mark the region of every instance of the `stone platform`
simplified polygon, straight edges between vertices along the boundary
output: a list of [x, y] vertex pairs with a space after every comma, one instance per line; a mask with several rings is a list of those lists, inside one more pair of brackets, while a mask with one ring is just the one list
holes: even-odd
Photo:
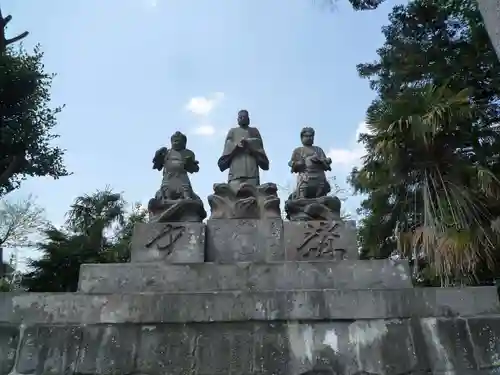
[[0, 375], [34, 375], [57, 374], [88, 375], [100, 374], [133, 375], [265, 375], [321, 375], [500, 374], [500, 306], [495, 287], [457, 288], [413, 288], [407, 262], [384, 260], [362, 261], [355, 259], [355, 229], [346, 223], [291, 223], [273, 219], [261, 221], [210, 221], [205, 224], [144, 224], [137, 226], [132, 243], [132, 263], [82, 265], [78, 293], [38, 294], [0, 294]]
[[412, 288], [407, 261], [374, 260], [370, 261], [347, 261], [340, 262], [325, 260], [306, 262], [293, 261], [264, 263], [241, 262], [230, 264], [204, 263], [176, 264], [139, 263], [121, 264], [88, 264], [81, 267], [79, 290], [84, 293], [114, 293], [118, 291], [123, 293], [158, 292], [206, 292], [229, 291], [275, 291], [321, 289], [353, 289]]

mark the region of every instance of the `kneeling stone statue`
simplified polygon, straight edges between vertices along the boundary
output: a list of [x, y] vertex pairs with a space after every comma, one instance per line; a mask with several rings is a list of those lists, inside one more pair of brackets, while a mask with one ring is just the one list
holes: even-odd
[[163, 172], [163, 177], [161, 186], [154, 197], [149, 201], [148, 208], [151, 222], [201, 222], [207, 215], [200, 197], [194, 193], [189, 177], [188, 173], [194, 173], [199, 171], [199, 163], [195, 158], [195, 154], [190, 150], [186, 148], [187, 142], [187, 137], [178, 131], [171, 136], [171, 148], [163, 147], [156, 151], [153, 161], [153, 168]]
[[292, 221], [302, 221], [317, 220], [328, 221], [340, 219], [340, 213], [341, 203], [338, 197], [328, 196], [331, 190], [331, 187], [326, 177], [325, 171], [330, 171], [332, 160], [326, 155], [321, 147], [313, 145], [315, 132], [313, 128], [307, 127], [302, 129], [300, 135], [303, 146], [295, 149], [292, 154], [289, 164], [292, 173], [298, 173], [296, 189], [288, 198], [285, 204], [285, 209], [288, 219]]

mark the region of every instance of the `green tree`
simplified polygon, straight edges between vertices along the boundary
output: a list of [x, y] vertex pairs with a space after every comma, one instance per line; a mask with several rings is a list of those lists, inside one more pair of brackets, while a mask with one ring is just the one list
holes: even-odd
[[361, 169], [355, 176], [361, 186], [375, 187], [377, 193], [386, 195], [391, 206], [391, 212], [387, 214], [387, 221], [392, 224], [393, 238], [402, 254], [420, 254], [427, 261], [435, 275], [441, 276], [443, 282], [469, 282], [468, 276], [478, 278], [478, 270], [494, 268], [499, 237], [494, 222], [499, 214], [500, 182], [488, 165], [471, 159], [470, 150], [457, 147], [456, 133], [462, 130], [457, 126], [462, 119], [473, 120], [473, 110], [466, 89], [456, 94], [445, 86], [438, 88], [430, 84], [422, 88], [405, 90], [394, 99], [378, 103], [378, 107], [369, 114], [368, 123], [371, 133], [367, 140], [372, 151], [367, 156]]
[[49, 176], [56, 178], [68, 175], [62, 160], [64, 151], [58, 147], [51, 145], [51, 141], [58, 136], [52, 132], [56, 122], [56, 116], [62, 109], [49, 107], [50, 99], [50, 89], [53, 75], [45, 73], [42, 61], [43, 55], [39, 48], [35, 48], [34, 53], [30, 55], [22, 49], [14, 49], [11, 44], [27, 36], [27, 32], [7, 40], [5, 33], [6, 27], [12, 16], [3, 17], [0, 10], [0, 197], [17, 188], [23, 180], [29, 176]]
[[[361, 220], [359, 238], [363, 254], [368, 257], [387, 257], [397, 249], [403, 250], [403, 244], [413, 243], [413, 255], [420, 255], [422, 249], [433, 266], [432, 274], [443, 276], [447, 281], [451, 278], [461, 279], [464, 273], [471, 271], [479, 278], [487, 277], [479, 272], [493, 268], [496, 246], [490, 224], [498, 214], [498, 199], [495, 188], [500, 166], [497, 158], [500, 154], [498, 126], [499, 120], [500, 64], [492, 47], [475, 1], [435, 0], [415, 0], [404, 6], [395, 6], [389, 18], [390, 24], [382, 29], [387, 41], [378, 51], [379, 58], [376, 62], [358, 65], [359, 75], [370, 79], [371, 87], [376, 90], [378, 97], [368, 110], [367, 115], [372, 134], [364, 134], [360, 138], [367, 150], [367, 157], [360, 170], [354, 169], [350, 180], [356, 192], [368, 196], [362, 203], [360, 213], [365, 217]], [[474, 227], [464, 230], [464, 223], [479, 218]], [[487, 245], [481, 251], [480, 242]], [[467, 196], [473, 200], [464, 203]], [[445, 199], [443, 193], [452, 194]], [[455, 195], [460, 193], [462, 201]], [[401, 241], [403, 237], [412, 241]], [[443, 176], [442, 182], [436, 176]]]
[[126, 212], [126, 204], [121, 195], [108, 189], [76, 198], [67, 215], [68, 219], [64, 228], [50, 228], [45, 233], [47, 239], [39, 244], [39, 250], [43, 253], [40, 259], [30, 261], [29, 265], [31, 269], [24, 277], [23, 283], [28, 290], [40, 292], [69, 292], [77, 289], [80, 266], [85, 263], [103, 263], [128, 261], [129, 257], [129, 246], [132, 229], [135, 223], [146, 219], [145, 212], [135, 206], [130, 214]]
[[[385, 1], [386, 0], [349, 0], [349, 2], [352, 6], [354, 10], [373, 10], [375, 9]], [[335, 7], [337, 0], [312, 0], [317, 3], [319, 2], [323, 6], [325, 6], [331, 8], [335, 8]]]

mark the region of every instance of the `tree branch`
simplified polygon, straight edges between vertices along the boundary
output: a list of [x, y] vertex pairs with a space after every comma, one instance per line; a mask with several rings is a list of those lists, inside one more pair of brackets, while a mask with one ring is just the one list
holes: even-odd
[[8, 23], [12, 20], [12, 16], [11, 15], [7, 15], [4, 19], [0, 8], [0, 54], [4, 53], [8, 45], [16, 42], [26, 37], [29, 33], [26, 31], [12, 38], [8, 39], [5, 36], [5, 30]]
[[12, 43], [14, 43], [26, 37], [29, 33], [27, 30], [19, 35], [13, 38], [5, 40], [5, 44], [6, 46]]

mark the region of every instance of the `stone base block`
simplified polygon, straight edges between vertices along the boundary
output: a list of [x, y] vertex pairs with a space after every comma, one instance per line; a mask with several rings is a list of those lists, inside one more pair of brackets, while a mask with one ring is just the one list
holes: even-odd
[[300, 221], [296, 222], [288, 221], [284, 221], [284, 239], [286, 255], [286, 260], [303, 260], [326, 259], [330, 260], [359, 259], [357, 244], [357, 236], [355, 224], [351, 221], [334, 221], [330, 222], [318, 221]]
[[307, 321], [381, 319], [395, 319], [417, 317], [468, 317], [476, 315], [495, 314], [499, 312], [499, 304], [496, 287], [469, 287], [467, 288], [412, 288], [392, 290], [325, 290], [254, 292], [153, 293], [125, 294], [35, 293], [12, 294], [8, 293], [0, 293], [0, 305], [5, 304], [6, 308], [0, 307], [0, 322], [35, 324], [51, 323], [58, 324], [108, 324], [112, 323], [145, 324], [154, 323], [235, 322], [254, 320], [282, 321], [295, 320]]
[[145, 262], [186, 263], [197, 263], [204, 262], [205, 254], [205, 227], [204, 223], [182, 222], [177, 223], [140, 223], [135, 225], [131, 245], [131, 262]]
[[281, 218], [274, 219], [211, 219], [207, 221], [207, 252], [206, 260], [209, 262], [228, 263], [241, 262], [260, 262], [279, 261], [285, 259], [283, 235], [283, 222]]
[[81, 266], [79, 291], [86, 293], [128, 293], [151, 292], [188, 292], [237, 291], [253, 291], [331, 289], [384, 289], [411, 288], [412, 284], [408, 262], [404, 261], [379, 260], [353, 261], [347, 260], [340, 262], [322, 260], [306, 262], [277, 262], [258, 264], [245, 262], [230, 264], [204, 263], [198, 264], [161, 264], [151, 263], [139, 264], [135, 263], [119, 264], [87, 264]]
[[500, 345], [500, 316], [468, 318], [436, 318], [353, 321], [299, 322], [250, 322], [194, 324], [164, 324], [57, 325], [49, 323], [44, 325], [0, 325], [0, 374], [62, 375], [67, 374], [138, 374], [161, 375], [169, 374], [292, 375], [372, 374], [377, 375], [430, 374], [475, 375], [491, 375], [499, 373], [498, 349]]

